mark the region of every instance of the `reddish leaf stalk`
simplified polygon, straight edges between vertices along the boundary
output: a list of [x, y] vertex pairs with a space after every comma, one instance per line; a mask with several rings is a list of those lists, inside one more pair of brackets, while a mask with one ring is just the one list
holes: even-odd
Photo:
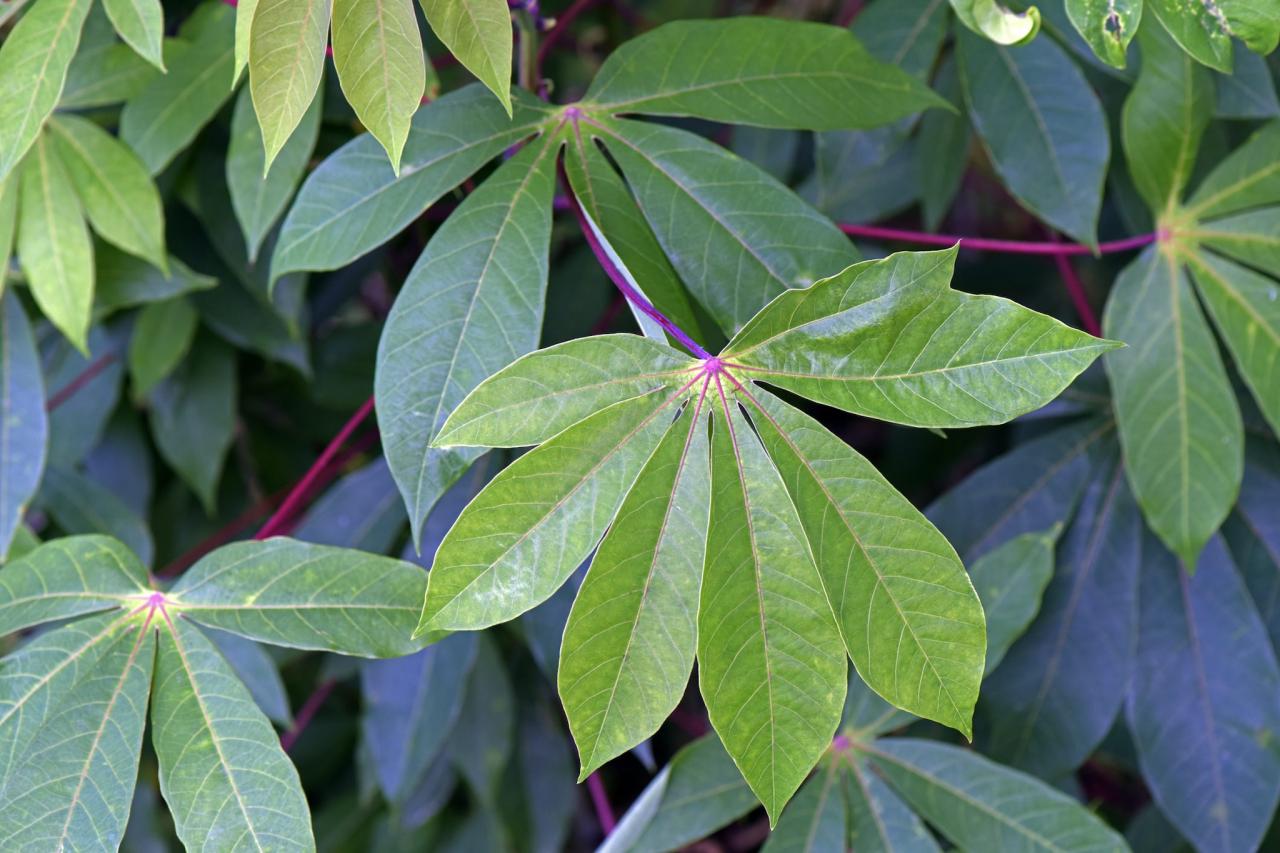
[[321, 682], [305, 701], [295, 716], [293, 725], [280, 736], [281, 748], [288, 753], [313, 719], [319, 709], [327, 699], [336, 685], [336, 681], [332, 678]]
[[[1060, 254], [1055, 254], [1053, 258], [1068, 294], [1071, 299], [1085, 331], [1096, 337], [1100, 337], [1102, 333], [1101, 325], [1089, 302], [1085, 288], [1068, 255]], [[1058, 238], [1053, 234], [1053, 238], [1056, 243]]]
[[[1056, 256], [1091, 255], [1095, 254], [1094, 248], [1081, 244], [1054, 242], [1038, 242], [980, 238], [957, 235], [927, 233], [886, 227], [842, 223], [838, 226], [847, 235], [863, 238], [905, 242], [947, 247], [960, 243], [961, 248], [1005, 253]], [[1158, 234], [1152, 233], [1098, 244], [1096, 255], [1127, 251], [1143, 247], [1156, 241]]]
[[91, 363], [68, 383], [49, 398], [46, 403], [46, 411], [53, 411], [64, 403], [77, 392], [87, 385], [113, 362], [117, 359], [117, 355], [113, 352], [108, 352]]
[[590, 774], [587, 780], [587, 785], [595, 812], [604, 834], [607, 838], [611, 834], [616, 825], [616, 820], [601, 778], [598, 772]]

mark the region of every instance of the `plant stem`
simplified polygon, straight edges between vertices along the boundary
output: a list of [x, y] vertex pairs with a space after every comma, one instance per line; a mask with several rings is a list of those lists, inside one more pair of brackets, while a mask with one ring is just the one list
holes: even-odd
[[1081, 244], [1054, 242], [1037, 242], [979, 238], [956, 235], [927, 233], [887, 227], [842, 223], [838, 225], [846, 235], [868, 238], [948, 247], [957, 243], [964, 249], [982, 250], [1005, 253], [1057, 256], [1104, 254], [1133, 250], [1155, 242], [1158, 235], [1154, 233], [1099, 244], [1096, 251], [1091, 247]]
[[602, 781], [597, 771], [588, 777], [587, 784], [594, 810], [605, 836], [609, 837], [616, 825], [616, 820]]
[[89, 364], [85, 369], [59, 390], [48, 398], [45, 410], [51, 412], [60, 406], [90, 382], [118, 358], [115, 352], [108, 352]]
[[[1102, 333], [1101, 326], [1089, 302], [1085, 288], [1068, 255], [1055, 254], [1053, 258], [1066, 289], [1071, 299], [1085, 331], [1096, 337], [1100, 337]], [[1049, 232], [1055, 243], [1059, 240], [1054, 232]]]

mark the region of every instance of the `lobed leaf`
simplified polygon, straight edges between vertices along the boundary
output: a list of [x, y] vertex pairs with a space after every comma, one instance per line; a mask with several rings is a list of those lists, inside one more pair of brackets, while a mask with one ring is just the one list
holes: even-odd
[[1273, 121], [1265, 125], [1217, 165], [1199, 185], [1188, 201], [1187, 214], [1202, 220], [1280, 203], [1280, 161], [1273, 154], [1280, 143], [1280, 121]]
[[[0, 562], [4, 561], [21, 527], [26, 507], [39, 486], [47, 452], [49, 429], [41, 364], [30, 325], [18, 296], [11, 289], [0, 295], [0, 400], [4, 401], [0, 413]], [[7, 266], [7, 253], [0, 256], [0, 277]], [[16, 198], [16, 188], [8, 194]]]
[[828, 759], [801, 788], [784, 812], [762, 848], [762, 853], [819, 853], [825, 851], [846, 849], [848, 807], [843, 790], [839, 763], [834, 759]]
[[845, 788], [848, 797], [851, 822], [848, 846], [867, 853], [940, 853], [940, 848], [931, 833], [920, 819], [870, 766], [867, 758], [846, 754], [843, 760], [848, 764]]

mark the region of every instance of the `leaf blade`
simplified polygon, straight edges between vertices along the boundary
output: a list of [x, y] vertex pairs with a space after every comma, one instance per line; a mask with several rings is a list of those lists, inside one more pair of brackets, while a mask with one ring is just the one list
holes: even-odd
[[[0, 561], [6, 559], [22, 521], [26, 506], [38, 489], [46, 458], [49, 430], [42, 371], [31, 328], [18, 296], [10, 289], [0, 295], [0, 387], [4, 403], [0, 413]], [[0, 262], [7, 266], [8, 256], [0, 256]], [[16, 196], [16, 187], [9, 193]]]
[[432, 29], [449, 50], [498, 98], [508, 115], [512, 116], [511, 78], [513, 37], [510, 12], [503, 0], [420, 0], [425, 16]]

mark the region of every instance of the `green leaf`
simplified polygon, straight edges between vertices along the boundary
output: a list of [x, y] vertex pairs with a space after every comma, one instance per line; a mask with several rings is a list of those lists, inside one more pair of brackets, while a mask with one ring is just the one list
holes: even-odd
[[1236, 564], [1275, 646], [1280, 645], [1280, 521], [1272, 510], [1275, 496], [1280, 493], [1280, 450], [1270, 438], [1251, 437], [1247, 446], [1247, 462], [1239, 501], [1224, 527], [1223, 532], [1233, 560]]
[[250, 57], [250, 49], [252, 29], [252, 22], [255, 15], [259, 0], [239, 0], [235, 8], [234, 44], [233, 86], [239, 81], [241, 73], [248, 65]]
[[1188, 251], [1184, 255], [1200, 294], [1232, 356], [1238, 369], [1273, 429], [1280, 430], [1280, 301], [1280, 283], [1208, 252]]
[[[108, 421], [120, 398], [120, 386], [124, 371], [120, 358], [113, 358], [98, 367], [88, 380], [82, 380], [75, 393], [64, 397], [64, 402], [48, 413], [49, 424], [48, 465], [78, 466], [99, 443]], [[94, 364], [95, 359], [78, 351], [62, 336], [47, 336], [41, 349], [45, 368], [46, 385], [51, 394], [59, 394]], [[119, 352], [117, 340], [100, 325], [90, 329], [89, 344], [92, 353], [105, 354]]]
[[1227, 551], [1219, 538], [1210, 541], [1194, 577], [1180, 570], [1171, 556], [1148, 538], [1143, 547], [1137, 663], [1128, 703], [1128, 720], [1142, 774], [1162, 812], [1198, 850], [1245, 850], [1259, 848], [1280, 796], [1280, 757], [1270, 740], [1280, 728], [1280, 672], [1265, 629]]
[[[937, 61], [938, 56], [949, 30], [950, 15], [941, 0], [900, 0], [895, 3], [874, 3], [866, 5], [852, 22], [851, 29], [856, 37], [877, 60], [899, 67], [916, 80], [927, 81]], [[946, 114], [947, 110], [940, 110], [926, 115]]]
[[361, 666], [361, 685], [365, 704], [361, 722], [362, 738], [372, 757], [379, 785], [389, 801], [400, 802], [409, 796], [448, 743], [450, 733], [461, 714], [466, 685], [477, 656], [476, 634], [462, 633], [453, 635], [409, 657], [366, 662]]
[[163, 10], [160, 0], [103, 0], [103, 7], [119, 35], [135, 52], [161, 71], [165, 71], [162, 49], [164, 30]]
[[572, 340], [524, 355], [481, 383], [457, 405], [433, 441], [436, 446], [515, 447], [537, 445], [605, 406], [643, 395], [662, 387], [676, 388], [692, 378], [696, 362], [667, 346], [633, 334], [612, 334]]
[[233, 81], [233, 46], [234, 10], [225, 4], [209, 9], [205, 25], [190, 44], [175, 40], [165, 43], [167, 73], [156, 76], [151, 83], [126, 102], [120, 117], [120, 138], [130, 146], [154, 176], [163, 170], [179, 152], [188, 146], [199, 132], [219, 111], [231, 94]]
[[715, 735], [707, 735], [682, 748], [643, 791], [599, 848], [598, 853], [656, 853], [677, 849], [703, 838], [737, 819], [757, 806], [757, 800]]
[[778, 294], [789, 288], [803, 288], [858, 259], [850, 241], [830, 222], [786, 187], [753, 165], [702, 138], [675, 128], [622, 120], [613, 120], [597, 126], [611, 154], [616, 158], [654, 234], [691, 292], [726, 331], [736, 331]]
[[265, 153], [264, 174], [293, 133], [315, 98], [323, 73], [331, 10], [331, 0], [259, 0], [252, 18], [249, 58], [249, 85], [263, 138]]
[[23, 163], [20, 173], [20, 198], [17, 242], [20, 261], [33, 297], [47, 318], [83, 353], [89, 352], [87, 341], [94, 287], [93, 247], [75, 188], [49, 135], [40, 137]]
[[1265, 125], [1225, 159], [1203, 180], [1188, 202], [1187, 215], [1201, 220], [1280, 203], [1280, 159], [1275, 158], [1275, 152], [1280, 144], [1280, 120]]
[[1151, 529], [1193, 570], [1198, 553], [1229, 512], [1239, 490], [1243, 461], [1243, 429], [1237, 403], [1211, 333], [1192, 292], [1185, 272], [1164, 247], [1149, 247], [1121, 273], [1108, 300], [1103, 326], [1110, 337], [1133, 342], [1132, 347], [1109, 354], [1106, 359], [1128, 476]]
[[399, 172], [401, 154], [408, 134], [412, 117], [419, 107], [426, 85], [425, 61], [412, 0], [334, 0], [334, 17], [332, 31], [333, 60], [343, 91], [361, 123], [379, 140], [389, 155], [393, 170]]
[[940, 93], [958, 108], [955, 112], [933, 111], [922, 117], [916, 152], [918, 164], [921, 202], [926, 226], [934, 231], [945, 216], [960, 189], [969, 158], [972, 135], [972, 128], [963, 107], [963, 98], [955, 58], [948, 56], [939, 68], [935, 83]]
[[960, 21], [970, 30], [999, 45], [1022, 45], [1034, 39], [1039, 30], [1041, 21], [1038, 9], [1033, 6], [1022, 12], [1012, 10], [999, 0], [950, 0], [952, 7]]
[[1226, 3], [1222, 0], [1205, 0], [1195, 3], [1180, 2], [1180, 0], [1145, 0], [1150, 10], [1181, 47], [1197, 61], [1229, 75], [1233, 68], [1232, 57], [1231, 31], [1224, 9]]
[[96, 266], [95, 309], [103, 314], [148, 303], [169, 300], [192, 292], [211, 289], [217, 284], [217, 279], [196, 272], [181, 261], [171, 256], [167, 259], [168, 274], [138, 258], [100, 243], [95, 254]]
[[361, 135], [330, 156], [306, 179], [284, 223], [272, 263], [272, 277], [276, 279], [292, 271], [338, 269], [380, 245], [421, 215], [431, 204], [505, 149], [535, 132], [548, 118], [547, 107], [529, 96], [516, 97], [514, 120], [478, 86], [472, 85], [449, 94], [423, 108], [414, 117], [398, 177], [378, 143], [371, 135]]
[[5, 635], [43, 623], [141, 603], [149, 592], [145, 570], [134, 555], [120, 542], [105, 536], [90, 535], [62, 537], [41, 545], [20, 559], [8, 563], [0, 574], [0, 635]]
[[288, 697], [275, 661], [262, 645], [234, 634], [207, 628], [203, 631], [218, 649], [249, 692], [260, 709], [275, 723], [287, 727], [293, 724]]
[[[510, 759], [515, 734], [516, 696], [503, 664], [499, 649], [491, 637], [483, 636], [478, 639], [475, 663], [469, 675], [464, 701], [457, 723], [448, 735], [449, 758], [480, 800], [487, 805], [494, 806], [499, 784]], [[478, 848], [461, 847], [459, 853], [471, 849], [492, 849], [492, 845]]]
[[[1248, 211], [1194, 226], [1185, 232], [1179, 232], [1201, 244], [1266, 273], [1280, 279], [1280, 207], [1268, 207]], [[1200, 253], [1189, 251], [1192, 266]]]
[[16, 232], [18, 213], [18, 193], [19, 179], [15, 175], [0, 181], [0, 295], [4, 289], [4, 280], [7, 276]]
[[[71, 63], [58, 105], [61, 109], [79, 109], [116, 104], [133, 98], [161, 74], [158, 69], [139, 56], [133, 49], [112, 37], [106, 38], [94, 44], [87, 44], [89, 28], [86, 24], [86, 40]], [[175, 39], [167, 39], [164, 48], [171, 60], [187, 45]]]
[[982, 607], [958, 557], [940, 533], [858, 453], [803, 413], [768, 394], [752, 395], [750, 412], [766, 449], [780, 472], [816, 561], [822, 590], [833, 608], [843, 641], [864, 682], [894, 705], [950, 726], [971, 737], [972, 714], [982, 676], [986, 642]]
[[0, 295], [0, 441], [0, 562], [4, 561], [19, 529], [28, 503], [38, 488], [46, 458], [49, 429], [41, 365], [30, 326], [19, 299], [11, 290]]
[[713, 409], [710, 531], [698, 618], [699, 685], [713, 727], [768, 813], [771, 826], [776, 825], [783, 808], [830, 743], [841, 718], [847, 679], [847, 664], [840, 637], [797, 514], [780, 475], [734, 402], [732, 415]]
[[762, 853], [813, 853], [846, 849], [848, 810], [837, 760], [829, 760], [800, 790], [784, 812], [762, 848]]
[[984, 673], [989, 674], [997, 667], [1010, 647], [1025, 631], [1040, 609], [1042, 595], [1054, 572], [1054, 547], [1061, 528], [1056, 526], [1048, 531], [1025, 534], [1010, 540], [974, 563], [970, 570], [970, 577], [981, 601], [986, 618], [987, 648]]
[[35, 0], [0, 46], [0, 91], [6, 94], [0, 101], [0, 181], [7, 179], [36, 141], [45, 121], [56, 106], [64, 85], [68, 68], [78, 47], [82, 29], [91, 5], [91, 0]]
[[323, 108], [323, 93], [318, 91], [315, 99], [269, 169], [266, 168], [262, 136], [252, 104], [251, 93], [245, 88], [238, 97], [233, 114], [225, 171], [230, 200], [243, 234], [248, 261], [254, 263], [265, 238], [286, 208], [305, 172], [318, 138]]
[[753, 318], [729, 344], [723, 356], [748, 371], [746, 375], [840, 409], [908, 425], [944, 428], [1007, 422], [1052, 400], [1099, 355], [1119, 345], [1067, 327], [1058, 321], [1001, 298], [960, 293], [949, 288], [957, 248], [940, 251], [895, 253], [884, 260], [861, 262], [807, 289], [784, 293]]
[[933, 836], [920, 819], [869, 766], [866, 759], [846, 753], [843, 760], [848, 763], [846, 790], [848, 796], [851, 827], [847, 846], [862, 853], [940, 853], [940, 849]]
[[1041, 851], [1057, 853], [1064, 851], [1127, 851], [1124, 841], [1088, 810], [1065, 795], [1021, 773], [1002, 767], [966, 749], [937, 742], [895, 738], [860, 747], [910, 805], [961, 849]]
[[199, 497], [207, 512], [212, 513], [215, 507], [217, 487], [225, 457], [232, 442], [235, 428], [236, 389], [235, 352], [209, 336], [198, 339], [184, 362], [169, 376], [154, 388], [149, 398], [151, 431], [161, 455]]
[[459, 61], [496, 95], [510, 117], [513, 112], [511, 92], [512, 50], [513, 40], [511, 14], [504, 0], [420, 0], [426, 19], [439, 39]]
[[1027, 209], [1080, 242], [1094, 243], [1110, 149], [1106, 118], [1099, 100], [1075, 62], [1050, 39], [1039, 39], [1024, 47], [1010, 48], [991, 44], [963, 29], [958, 35], [960, 77], [973, 125], [1003, 183]]
[[76, 116], [60, 115], [51, 120], [49, 127], [60, 158], [73, 182], [89, 221], [96, 232], [109, 242], [148, 261], [163, 272], [168, 271], [164, 237], [164, 216], [159, 194], [144, 165], [128, 147], [92, 122]]
[[[93, 849], [116, 843], [123, 835], [137, 775], [154, 655], [154, 632], [110, 613], [48, 633], [0, 665], [0, 702], [5, 707], [0, 738], [13, 751], [5, 763], [4, 786], [0, 794], [0, 842], [8, 849]], [[61, 682], [54, 690], [42, 689], [42, 681]], [[85, 649], [85, 636], [91, 636], [92, 650]], [[48, 701], [38, 705], [37, 691]]]
[[669, 422], [659, 417], [676, 398], [662, 391], [615, 404], [588, 417], [523, 456], [496, 476], [470, 503], [441, 543], [432, 569], [418, 633], [433, 630], [474, 630], [509, 620], [548, 598], [595, 547], [637, 476], [664, 433]]
[[1243, 119], [1271, 119], [1280, 116], [1280, 100], [1266, 60], [1255, 53], [1244, 51], [1235, 53], [1234, 73], [1230, 75], [1215, 74], [1216, 102], [1215, 117]]
[[[847, 29], [818, 23], [744, 16], [712, 21], [673, 21], [625, 43], [607, 58], [583, 99], [587, 110], [699, 117], [721, 122], [769, 127], [823, 130], [876, 127], [944, 103], [908, 73], [876, 60]], [[723, 61], [707, 62], [709, 56], [721, 57]]]
[[1152, 211], [1158, 215], [1165, 215], [1177, 204], [1194, 168], [1201, 138], [1212, 116], [1213, 91], [1209, 74], [1174, 43], [1160, 27], [1146, 26], [1139, 37], [1142, 65], [1137, 81], [1124, 105], [1122, 123], [1122, 141], [1131, 177]]
[[72, 469], [52, 466], [45, 472], [40, 495], [42, 504], [64, 532], [70, 534], [105, 534], [119, 540], [145, 566], [151, 565], [154, 557], [154, 546], [150, 530], [142, 517], [106, 487]]
[[171, 618], [159, 641], [151, 717], [152, 739], [158, 760], [161, 790], [173, 816], [179, 838], [187, 849], [236, 848], [313, 851], [315, 847], [307, 804], [296, 770], [281, 748], [276, 733], [215, 646], [184, 618]]
[[1066, 10], [1072, 24], [1088, 44], [1098, 58], [1116, 68], [1123, 69], [1126, 65], [1126, 55], [1129, 44], [1138, 32], [1143, 8], [1143, 0], [1066, 0]]
[[699, 412], [685, 411], [676, 419], [636, 479], [598, 549], [565, 625], [558, 672], [559, 693], [581, 758], [580, 781], [604, 763], [655, 733], [685, 694], [696, 651], [696, 615], [692, 604], [698, 597], [708, 533], [707, 520], [709, 464], [705, 422]]
[[392, 657], [413, 652], [422, 647], [410, 639], [426, 579], [419, 567], [388, 557], [274, 537], [266, 541], [233, 543], [211, 553], [189, 569], [169, 593], [185, 618], [262, 642], [302, 649], [318, 649], [366, 657]]
[[476, 455], [434, 449], [429, 445], [448, 413], [483, 379], [536, 347], [542, 323], [547, 278], [556, 142], [545, 137], [506, 162], [438, 229], [410, 273], [385, 324], [379, 345], [374, 391], [384, 450], [408, 510], [415, 541], [424, 519], [437, 498], [462, 473]]
[[135, 394], [139, 398], [146, 396], [154, 386], [172, 373], [190, 350], [197, 330], [198, 316], [188, 299], [180, 297], [170, 300], [148, 303], [138, 314], [128, 352], [128, 364]]

